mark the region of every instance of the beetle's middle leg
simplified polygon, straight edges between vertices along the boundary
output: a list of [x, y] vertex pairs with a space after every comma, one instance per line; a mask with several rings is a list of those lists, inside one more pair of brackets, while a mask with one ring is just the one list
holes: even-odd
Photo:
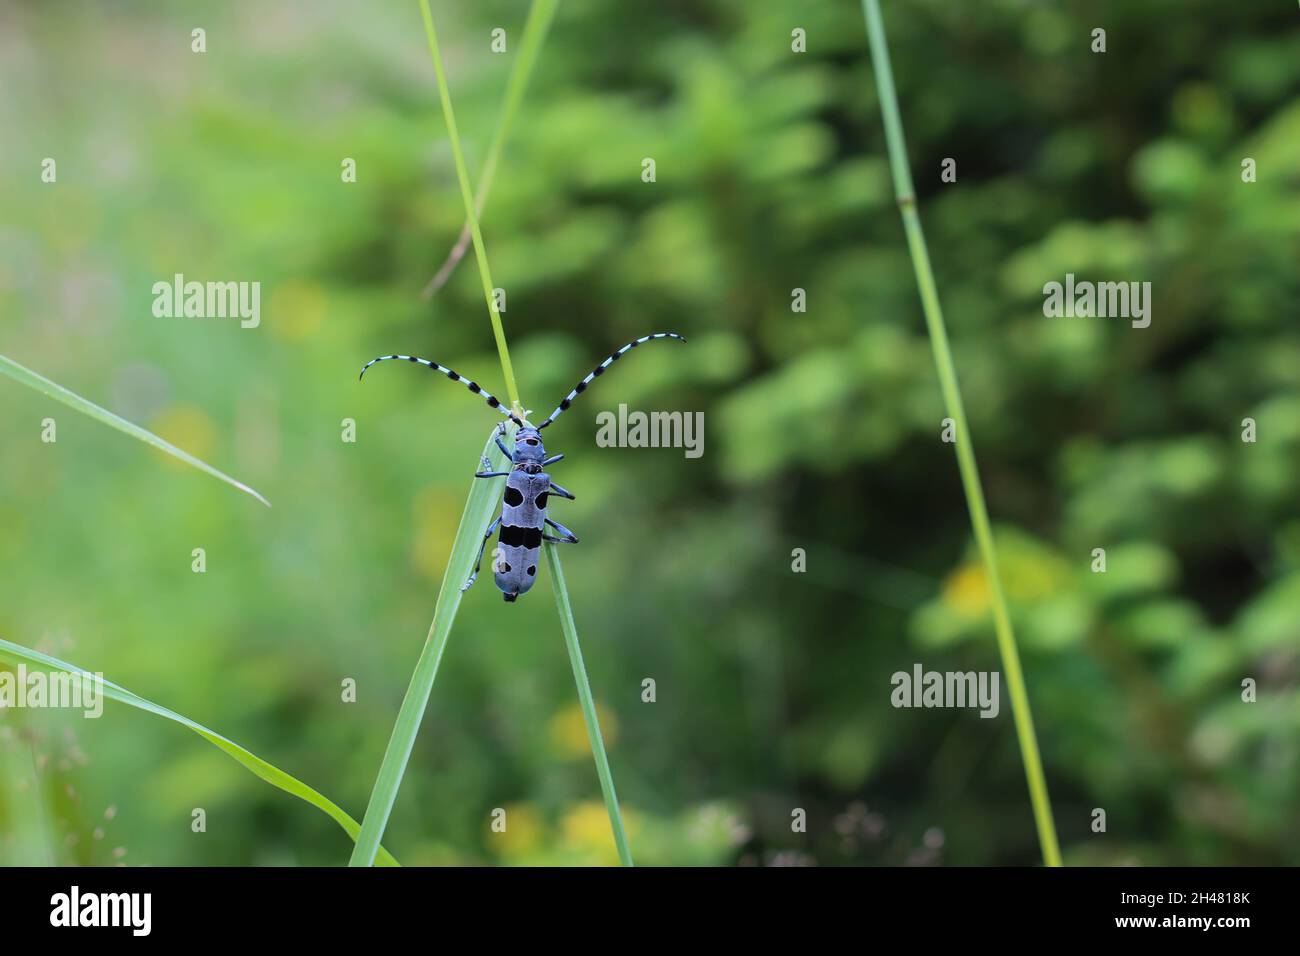
[[573, 494], [552, 481], [549, 488], [549, 491], [569, 500], [576, 500]]
[[502, 516], [498, 515], [489, 525], [486, 530], [478, 553], [473, 571], [466, 583], [462, 586], [461, 591], [466, 591], [475, 581], [479, 572], [486, 545], [502, 521]]

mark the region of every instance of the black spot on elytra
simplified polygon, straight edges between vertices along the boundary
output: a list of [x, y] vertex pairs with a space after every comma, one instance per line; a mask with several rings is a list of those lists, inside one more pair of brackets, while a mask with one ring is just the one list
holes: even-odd
[[531, 565], [527, 568], [526, 573], [530, 576], [534, 576], [536, 573], [536, 567]]
[[541, 510], [546, 509], [549, 493], [544, 491], [538, 495], [535, 501], [536, 507]]
[[513, 507], [518, 506], [524, 501], [523, 497], [520, 491], [512, 487], [507, 487], [504, 494], [504, 498], [505, 504]]

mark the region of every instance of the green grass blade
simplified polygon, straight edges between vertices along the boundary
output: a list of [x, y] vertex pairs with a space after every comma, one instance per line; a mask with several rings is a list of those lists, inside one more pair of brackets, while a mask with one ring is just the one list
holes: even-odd
[[12, 360], [0, 354], [0, 373], [72, 408], [93, 419], [127, 434], [216, 478], [253, 497], [268, 507], [270, 503], [257, 491], [199, 459], [176, 447], [143, 428], [124, 419]]
[[1004, 670], [1043, 859], [1047, 866], [1061, 866], [1061, 857], [1020, 660], [998, 568], [997, 556], [970, 434], [927, 247], [916, 204], [883, 23], [877, 0], [862, 0], [895, 190], [913, 263], [945, 406], [956, 427], [958, 464], [972, 525], [990, 587], [995, 631]]
[[[438, 594], [432, 623], [403, 701], [374, 785], [349, 866], [372, 865], [400, 786], [462, 596], [461, 587], [468, 578], [483, 538], [483, 532], [500, 500], [503, 479], [472, 479], [470, 491]], [[492, 464], [491, 470], [500, 471], [506, 460], [495, 444], [495, 427], [485, 446], [483, 454]]]
[[634, 866], [622, 819], [611, 770], [599, 725], [593, 697], [585, 667], [557, 546], [547, 541], [544, 548], [563, 631], [572, 667], [583, 714], [604, 800], [610, 820], [620, 861], [623, 866]]
[[[320, 809], [334, 820], [355, 840], [361, 828], [351, 817], [335, 804], [312, 788], [220, 734], [184, 716], [143, 698], [104, 678], [100, 686], [105, 697], [172, 721], [186, 727], [226, 753], [264, 781]], [[78, 675], [83, 679], [99, 681], [94, 675], [78, 667], [37, 651], [0, 639], [0, 662], [16, 665], [22, 663]], [[396, 866], [398, 862], [385, 850], [378, 848], [383, 865]]]
[[[533, 0], [520, 42], [517, 55], [509, 76], [501, 113], [479, 178], [475, 198], [475, 213], [481, 217], [503, 149], [539, 53], [554, 17], [559, 0]], [[422, 292], [422, 298], [429, 299], [448, 281], [471, 244], [472, 234], [471, 220], [467, 216], [460, 235], [444, 263]]]

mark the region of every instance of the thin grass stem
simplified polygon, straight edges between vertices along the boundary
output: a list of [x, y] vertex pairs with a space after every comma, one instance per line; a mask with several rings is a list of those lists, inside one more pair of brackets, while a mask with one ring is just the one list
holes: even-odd
[[580, 646], [565, 580], [559, 558], [557, 544], [546, 542], [544, 548], [557, 605], [591, 748], [595, 761], [603, 797], [610, 820], [620, 862], [624, 866], [634, 866], [619, 806], [611, 769], [599, 725], [598, 717]]
[[1060, 866], [1062, 862], [1019, 655], [998, 568], [997, 556], [972, 442], [915, 197], [883, 23], [877, 0], [862, 0], [897, 203], [902, 216], [946, 409], [955, 426], [957, 459], [974, 534], [985, 569], [990, 591], [995, 632], [1012, 705], [1013, 716], [1044, 863], [1049, 866]]
[[[502, 152], [540, 51], [558, 6], [559, 0], [533, 0], [524, 27], [516, 57], [509, 76], [501, 114], [477, 183], [475, 202], [476, 215], [481, 218]], [[423, 290], [422, 297], [427, 300], [446, 284], [471, 244], [472, 234], [470, 218], [466, 217], [461, 233], [443, 264]]]
[[493, 282], [479, 225], [465, 161], [428, 0], [421, 0], [420, 5], [430, 52], [438, 84], [439, 94], [451, 144], [458, 178], [492, 327], [509, 399], [516, 414], [523, 414], [500, 315], [496, 305]]

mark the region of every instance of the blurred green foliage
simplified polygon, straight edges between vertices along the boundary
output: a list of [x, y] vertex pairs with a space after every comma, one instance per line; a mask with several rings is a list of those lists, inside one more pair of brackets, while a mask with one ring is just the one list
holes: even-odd
[[[636, 859], [645, 863], [1034, 863], [1038, 852], [1009, 714], [891, 709], [889, 676], [899, 669], [998, 669], [984, 579], [975, 555], [903, 237], [892, 202], [860, 11], [854, 3], [793, 7], [773, 0], [684, 0], [641, 8], [562, 3], [482, 220], [525, 404], [542, 414], [609, 349], [648, 330], [678, 329], [691, 345], [637, 352], [547, 434], [577, 499], [556, 512], [584, 541], [566, 554], [567, 574]], [[0, 161], [0, 350], [254, 485], [274, 502], [271, 511], [12, 384], [0, 383], [0, 635], [47, 649], [223, 732], [359, 814], [417, 655], [475, 460], [492, 418], [463, 394], [404, 367], [355, 381], [364, 360], [391, 351], [430, 355], [499, 390], [500, 380], [472, 257], [430, 304], [418, 294], [460, 231], [462, 210], [414, 4], [118, 4], [9, 4], [0, 14], [0, 121], [9, 134]], [[1067, 863], [1300, 863], [1300, 330], [1300, 28], [1287, 4], [1110, 0], [1099, 4], [888, 2], [885, 13], [919, 195], [981, 464]], [[508, 607], [487, 582], [466, 595], [385, 844], [405, 863], [606, 863], [615, 859], [554, 610], [542, 592]], [[0, 714], [0, 860], [172, 864], [340, 864], [350, 848], [335, 826], [173, 727], [111, 705], [99, 721], [31, 711]], [[468, 7], [434, 3], [471, 170], [489, 141], [513, 53], [490, 53], [490, 28], [522, 29], [526, 4], [493, 0]], [[262, 281], [263, 324], [152, 317], [150, 286], [173, 275]], [[595, 447], [595, 414], [623, 402], [635, 409], [704, 410], [705, 455]], [[1041, 287], [1067, 274], [1154, 284], [1153, 324], [1043, 317]], [[1108, 53], [1088, 51], [1093, 27], [1108, 29]], [[808, 809], [808, 834], [791, 833], [791, 808]], [[38, 179], [45, 156], [58, 159], [57, 185]], [[190, 53], [192, 27], [206, 28], [208, 53]], [[58, 443], [40, 443], [44, 416], [58, 420]], [[807, 30], [808, 53], [790, 52], [792, 28]], [[507, 808], [507, 834], [488, 830], [495, 807]], [[807, 573], [791, 573], [791, 549], [807, 549]], [[357, 160], [357, 183], [340, 182], [342, 158]], [[939, 181], [944, 157], [957, 159], [957, 183]], [[807, 290], [807, 313], [791, 313], [791, 289]], [[207, 810], [207, 833], [190, 832], [193, 808]], [[191, 573], [194, 547], [207, 549], [207, 573]], [[1241, 182], [1242, 158], [1257, 161], [1258, 182]], [[1107, 833], [1090, 832], [1094, 807], [1108, 813]], [[342, 419], [357, 420], [357, 443], [341, 442]], [[657, 182], [641, 182], [642, 158], [656, 159]], [[1242, 703], [1242, 679], [1258, 682], [1258, 702]], [[641, 702], [643, 678], [657, 680], [657, 702]]]

